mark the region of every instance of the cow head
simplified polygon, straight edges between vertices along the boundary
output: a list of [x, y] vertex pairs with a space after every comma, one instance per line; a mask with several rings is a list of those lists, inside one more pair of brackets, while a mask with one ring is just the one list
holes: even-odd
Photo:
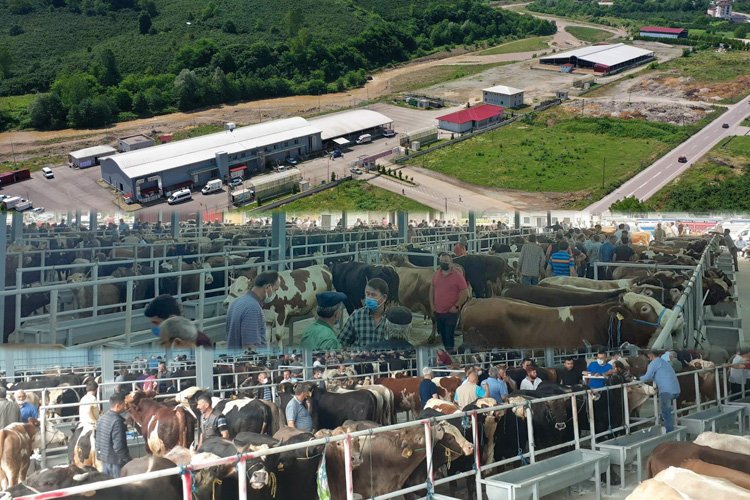
[[240, 276], [233, 280], [232, 280], [230, 288], [227, 296], [223, 303], [224, 307], [228, 309], [232, 302], [243, 295], [248, 292], [251, 287], [251, 282], [246, 276]]
[[5, 492], [5, 496], [0, 496], [2, 500], [14, 498], [20, 496], [66, 488], [88, 483], [93, 481], [95, 476], [97, 480], [102, 480], [102, 476], [107, 477], [91, 468], [81, 468], [72, 465], [68, 466], [59, 466], [41, 470], [30, 475], [26, 479], [23, 483], [9, 489]]
[[440, 421], [435, 427], [436, 431], [438, 429], [442, 430], [444, 434], [442, 439], [438, 441], [449, 449], [457, 453], [461, 453], [466, 456], [470, 456], [474, 452], [474, 447], [455, 426], [445, 421]]
[[[627, 323], [627, 328], [623, 330], [623, 339], [641, 346], [652, 343], [656, 338], [661, 330], [667, 323], [674, 312], [661, 305], [656, 299], [630, 292], [622, 296], [622, 307], [615, 307], [610, 309], [610, 316], [622, 317]], [[674, 325], [673, 332], [681, 330], [683, 323], [681, 314]]]

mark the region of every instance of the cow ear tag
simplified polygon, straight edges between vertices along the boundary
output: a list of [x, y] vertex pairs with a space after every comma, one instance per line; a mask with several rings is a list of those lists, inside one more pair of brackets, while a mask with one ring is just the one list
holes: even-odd
[[616, 313], [616, 318], [620, 321], [621, 321], [625, 318], [624, 317], [621, 313], [617, 312], [619, 313]]
[[413, 453], [413, 451], [409, 448], [408, 447], [404, 449], [401, 454], [402, 457], [407, 459], [411, 457]]

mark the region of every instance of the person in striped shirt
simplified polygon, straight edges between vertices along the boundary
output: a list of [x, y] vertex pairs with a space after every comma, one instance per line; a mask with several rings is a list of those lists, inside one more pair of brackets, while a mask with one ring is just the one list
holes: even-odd
[[577, 276], [575, 260], [568, 252], [568, 242], [563, 240], [563, 241], [558, 242], [558, 250], [551, 255], [547, 267], [547, 274], [551, 276]]

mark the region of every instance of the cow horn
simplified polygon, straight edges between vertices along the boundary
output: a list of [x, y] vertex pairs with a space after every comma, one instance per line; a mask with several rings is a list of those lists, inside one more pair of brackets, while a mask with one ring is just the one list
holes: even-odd
[[81, 474], [77, 474], [73, 476], [73, 480], [77, 482], [79, 482], [86, 481], [88, 478], [90, 474], [90, 472], [88, 472]]

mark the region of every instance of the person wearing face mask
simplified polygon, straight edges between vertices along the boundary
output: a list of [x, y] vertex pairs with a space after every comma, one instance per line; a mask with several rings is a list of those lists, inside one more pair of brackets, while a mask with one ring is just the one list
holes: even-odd
[[226, 331], [228, 347], [232, 349], [249, 347], [253, 348], [266, 345], [265, 319], [263, 311], [263, 305], [273, 302], [277, 291], [280, 286], [280, 278], [277, 271], [266, 271], [258, 275], [254, 282], [254, 286], [243, 296], [236, 299], [229, 307], [227, 313]]
[[441, 252], [438, 257], [440, 269], [435, 272], [432, 279], [432, 287], [430, 295], [430, 303], [436, 323], [436, 328], [441, 337], [444, 346], [447, 351], [454, 350], [454, 336], [460, 310], [468, 298], [468, 286], [462, 273], [453, 266], [451, 256], [446, 252]]
[[153, 299], [145, 309], [144, 314], [150, 321], [152, 325], [152, 334], [160, 339], [162, 347], [212, 347], [213, 343], [210, 338], [198, 330], [188, 319], [183, 317], [180, 305], [176, 299], [167, 293]]
[[342, 313], [342, 308], [341, 304], [347, 299], [346, 295], [340, 292], [327, 291], [316, 294], [317, 302], [317, 321], [308, 327], [303, 334], [300, 347], [304, 349], [308, 349], [316, 351], [325, 350], [341, 350], [341, 344], [336, 336], [334, 326], [341, 319]]
[[[612, 374], [614, 370], [612, 365], [607, 362], [607, 356], [605, 351], [598, 352], [596, 361], [589, 364], [583, 375], [606, 376]], [[604, 378], [590, 378], [587, 385], [592, 389], [602, 388], [606, 385]]]
[[388, 299], [389, 288], [386, 282], [379, 278], [374, 278], [368, 281], [365, 290], [365, 302], [363, 307], [354, 311], [349, 317], [341, 332], [339, 339], [343, 347], [355, 346], [360, 347], [376, 343], [385, 339], [385, 305]]

